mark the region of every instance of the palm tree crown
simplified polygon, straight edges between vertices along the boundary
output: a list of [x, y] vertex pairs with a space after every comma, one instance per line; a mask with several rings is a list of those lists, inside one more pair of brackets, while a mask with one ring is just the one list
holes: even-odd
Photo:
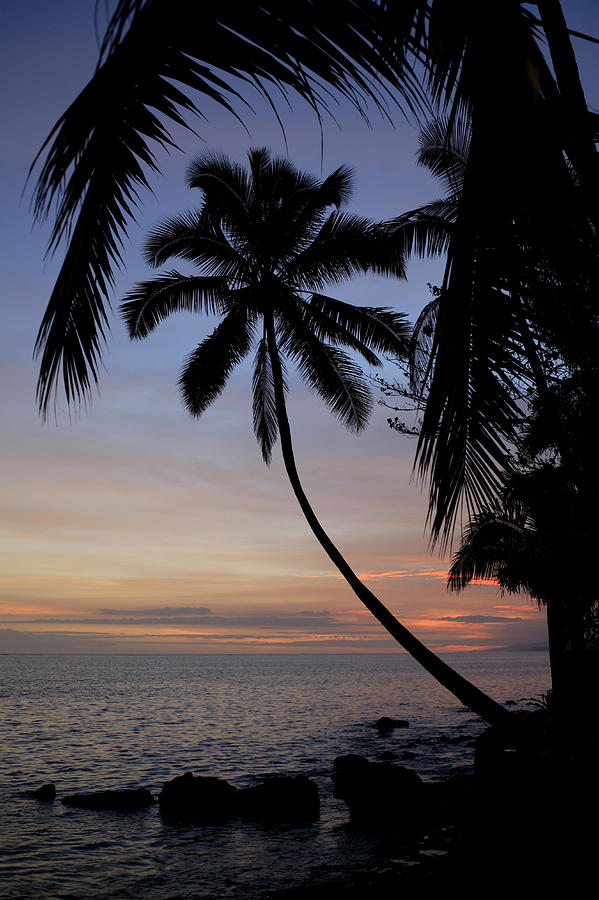
[[220, 323], [187, 358], [180, 376], [181, 393], [188, 410], [197, 417], [220, 395], [233, 368], [255, 348], [252, 380], [254, 428], [265, 462], [269, 462], [278, 431], [273, 382], [273, 353], [291, 360], [308, 386], [317, 392], [347, 427], [358, 432], [366, 424], [372, 403], [368, 384], [357, 363], [340, 346], [359, 354], [369, 365], [381, 365], [380, 354], [404, 355], [408, 328], [405, 315], [386, 309], [354, 306], [321, 293], [325, 286], [369, 270], [403, 278], [404, 258], [370, 221], [338, 210], [351, 194], [351, 172], [342, 166], [321, 182], [297, 170], [285, 159], [273, 159], [266, 149], [249, 151], [250, 172], [221, 155], [211, 154], [196, 158], [188, 169], [188, 184], [204, 192], [201, 209], [165, 221], [151, 235], [145, 248], [149, 264], [159, 267], [174, 256], [196, 263], [202, 274], [187, 276], [173, 269], [136, 286], [123, 305], [123, 313], [131, 338], [145, 338], [167, 314], [184, 310], [218, 314]]

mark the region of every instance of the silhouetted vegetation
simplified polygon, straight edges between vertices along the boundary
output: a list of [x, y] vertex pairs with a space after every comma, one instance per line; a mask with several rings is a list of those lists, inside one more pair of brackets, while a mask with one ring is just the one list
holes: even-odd
[[[473, 390], [464, 426], [481, 429], [478, 446], [470, 447], [455, 435], [454, 455], [471, 452], [475, 479], [463, 487], [469, 518], [449, 574], [449, 587], [459, 591], [476, 578], [492, 578], [507, 592], [524, 591], [547, 607], [554, 702], [552, 712], [572, 733], [575, 722], [591, 724], [585, 712], [596, 701], [599, 684], [595, 634], [598, 604], [594, 568], [599, 539], [595, 518], [598, 485], [593, 446], [593, 412], [598, 400], [596, 355], [597, 319], [593, 293], [596, 275], [592, 223], [578, 197], [580, 186], [572, 168], [569, 182], [563, 182], [556, 201], [571, 230], [563, 244], [575, 262], [544, 250], [542, 229], [526, 211], [526, 229], [513, 224], [510, 255], [485, 247], [482, 276], [490, 281], [472, 285], [473, 293], [484, 290], [488, 304], [476, 318], [471, 310], [470, 334], [486, 329], [485, 353], [471, 360], [479, 376], [490, 386], [487, 396]], [[448, 252], [460, 236], [472, 134], [461, 120], [435, 119], [422, 131], [419, 161], [443, 180], [447, 196], [396, 218], [390, 225], [404, 252], [425, 255]], [[408, 408], [425, 410], [416, 430], [421, 444], [436, 440], [426, 419], [439, 358], [451, 351], [451, 335], [438, 324], [448, 297], [450, 274], [446, 274], [443, 289], [437, 289], [416, 323], [405, 384], [381, 383], [387, 398], [408, 399]], [[446, 539], [458, 516], [456, 505], [434, 505], [433, 536]], [[398, 415], [388, 423], [397, 431], [410, 432]]]
[[405, 316], [387, 309], [353, 306], [320, 292], [360, 271], [399, 277], [404, 276], [404, 258], [397, 245], [377, 224], [338, 210], [351, 194], [351, 172], [341, 167], [322, 182], [296, 170], [286, 159], [272, 159], [267, 149], [249, 151], [249, 173], [223, 156], [211, 154], [194, 159], [188, 171], [188, 186], [202, 190], [204, 200], [200, 209], [166, 221], [153, 232], [146, 245], [147, 262], [157, 267], [175, 256], [198, 264], [201, 274], [191, 277], [172, 270], [137, 286], [122, 307], [131, 338], [145, 338], [165, 316], [183, 310], [216, 313], [221, 322], [185, 361], [179, 382], [183, 401], [191, 415], [200, 416], [221, 393], [233, 369], [255, 348], [252, 382], [254, 430], [265, 462], [269, 463], [275, 442], [279, 436], [285, 468], [300, 507], [317, 540], [357, 596], [402, 647], [463, 702], [491, 722], [501, 722], [508, 713], [434, 654], [401, 624], [357, 576], [325, 532], [305, 495], [296, 467], [286, 403], [287, 384], [285, 359], [293, 363], [310, 389], [316, 391], [347, 427], [357, 432], [367, 424], [372, 402], [369, 384], [354, 360], [339, 348], [345, 346], [372, 366], [381, 365], [380, 355], [404, 356], [409, 332]]
[[[99, 67], [91, 81], [57, 123], [42, 151], [34, 212], [42, 219], [58, 204], [49, 249], [67, 242], [65, 259], [37, 338], [41, 362], [38, 400], [45, 414], [61, 379], [68, 402], [84, 399], [96, 380], [114, 268], [121, 263], [123, 234], [149, 170], [157, 167], [152, 147], [173, 143], [169, 129], [197, 107], [197, 96], [211, 97], [234, 114], [246, 101], [236, 92], [240, 76], [270, 99], [274, 89], [300, 94], [321, 115], [333, 90], [363, 111], [367, 100], [388, 116], [401, 107], [417, 115], [442, 110], [444, 135], [430, 159], [447, 177], [453, 210], [436, 236], [430, 221], [427, 240], [412, 238], [412, 250], [447, 252], [447, 263], [441, 291], [418, 325], [426, 336], [419, 392], [425, 400], [416, 453], [417, 472], [430, 481], [430, 523], [433, 540], [446, 547], [463, 513], [473, 517], [497, 506], [514, 467], [513, 450], [527, 421], [554, 423], [539, 447], [552, 447], [557, 456], [548, 469], [541, 448], [527, 476], [530, 485], [542, 476], [559, 482], [556, 506], [567, 511], [564, 545], [551, 545], [565, 562], [574, 559], [574, 575], [567, 586], [570, 608], [593, 609], [595, 593], [572, 553], [577, 545], [590, 553], [597, 542], [593, 511], [597, 477], [592, 455], [596, 381], [598, 242], [597, 117], [588, 111], [567, 26], [558, 0], [480, 4], [434, 0], [413, 3], [342, 0], [283, 4], [222, 2], [210, 9], [180, 0], [119, 0], [103, 43]], [[273, 434], [267, 418], [276, 418], [280, 436], [286, 428], [274, 384], [283, 377], [272, 370], [271, 408], [261, 410], [264, 453]], [[447, 149], [458, 133], [468, 138], [467, 150], [454, 169]], [[273, 326], [263, 333], [262, 353], [277, 368]], [[187, 383], [219, 338], [215, 337], [187, 367]], [[236, 355], [229, 354], [212, 385], [217, 394]], [[538, 528], [551, 532], [549, 517]], [[408, 236], [405, 221], [394, 225]], [[349, 416], [342, 401], [337, 412]]]

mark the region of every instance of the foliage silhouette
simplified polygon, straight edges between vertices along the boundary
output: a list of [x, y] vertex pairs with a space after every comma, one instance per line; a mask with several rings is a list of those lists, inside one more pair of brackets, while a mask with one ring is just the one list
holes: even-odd
[[39, 331], [36, 348], [41, 357], [38, 402], [45, 415], [61, 382], [69, 403], [84, 400], [95, 382], [108, 321], [107, 308], [116, 267], [122, 262], [122, 239], [150, 170], [157, 167], [155, 147], [172, 145], [172, 126], [187, 125], [186, 114], [197, 113], [196, 97], [209, 97], [237, 115], [234, 105], [248, 108], [242, 89], [252, 84], [274, 105], [273, 96], [297, 92], [322, 116], [340, 94], [363, 110], [367, 99], [388, 116], [398, 107], [417, 113], [438, 104], [451, 122], [466, 120], [471, 137], [458, 215], [448, 245], [447, 271], [438, 304], [428, 312], [432, 326], [426, 402], [417, 452], [417, 470], [431, 482], [429, 517], [433, 538], [447, 544], [463, 508], [472, 513], [497, 497], [519, 416], [518, 405], [498, 373], [508, 371], [515, 332], [525, 338], [525, 358], [534, 374], [540, 340], [563, 360], [593, 352], [596, 314], [599, 208], [596, 138], [598, 120], [587, 108], [566, 23], [558, 0], [538, 0], [535, 13], [515, 0], [475, 5], [468, 0], [328, 0], [327, 4], [301, 0], [291, 4], [222, 1], [213, 9], [179, 0], [118, 0], [93, 79], [59, 120], [34, 163], [40, 167], [34, 203], [36, 217], [43, 220], [57, 204], [49, 251], [66, 242], [66, 256]]
[[[501, 588], [511, 593], [524, 591], [546, 607], [552, 677], [553, 712], [570, 733], [590, 731], [595, 727], [584, 710], [596, 705], [599, 669], [598, 645], [599, 603], [596, 585], [595, 562], [599, 548], [596, 524], [596, 512], [599, 491], [588, 444], [588, 422], [592, 406], [596, 406], [597, 384], [581, 386], [578, 378], [570, 376], [548, 390], [551, 397], [561, 393], [560, 404], [568, 406], [561, 423], [547, 421], [547, 398], [534, 407], [519, 447], [520, 451], [510, 473], [505, 476], [502, 492], [493, 506], [479, 511], [469, 519], [449, 572], [448, 586], [454, 590], [461, 590], [475, 578], [494, 578]], [[570, 452], [566, 459], [555, 451], [564, 439], [559, 434], [560, 427], [566, 427], [569, 436]]]
[[[413, 0], [399, 3], [380, 0], [300, 0], [292, 4], [220, 2], [217, 8], [198, 8], [184, 0], [118, 0], [103, 42], [98, 69], [89, 84], [58, 121], [35, 161], [41, 165], [35, 198], [35, 216], [43, 219], [58, 204], [49, 251], [67, 241], [66, 257], [38, 334], [37, 350], [41, 357], [38, 400], [45, 414], [61, 381], [69, 403], [84, 399], [95, 382], [108, 320], [106, 305], [121, 256], [123, 235], [150, 170], [157, 167], [153, 146], [172, 146], [171, 125], [188, 125], [184, 115], [198, 112], [197, 98], [208, 97], [237, 115], [234, 106], [249, 108], [240, 90], [251, 84], [274, 105], [273, 97], [296, 92], [323, 116], [340, 95], [363, 111], [367, 100], [388, 116], [397, 108], [417, 114], [439, 103], [453, 123], [461, 115], [472, 131], [458, 224], [450, 241], [444, 288], [433, 335], [430, 386], [417, 453], [418, 472], [431, 478], [430, 515], [433, 537], [448, 541], [463, 504], [470, 510], [496, 493], [517, 412], [483, 364], [500, 331], [496, 316], [498, 283], [515, 302], [527, 273], [520, 252], [522, 241], [535, 247], [539, 268], [549, 259], [563, 284], [575, 281], [582, 265], [596, 277], [598, 206], [597, 156], [594, 141], [598, 121], [587, 108], [566, 23], [558, 0], [538, 0], [538, 16], [517, 1], [476, 5], [466, 0]], [[476, 406], [480, 399], [497, 390], [499, 403], [486, 402], [488, 417]], [[501, 326], [510, 329], [511, 316], [501, 315]], [[542, 53], [546, 45], [552, 65]]]
[[[538, 225], [530, 216], [525, 226], [514, 223], [514, 254], [518, 255], [519, 275], [518, 292], [510, 290], [510, 257], [498, 257], [494, 247], [486, 247], [482, 281], [490, 306], [483, 313], [488, 344], [480, 343], [473, 367], [465, 426], [478, 432], [478, 444], [488, 452], [490, 468], [497, 434], [503, 434], [503, 461], [496, 455], [493, 491], [467, 494], [470, 517], [450, 571], [449, 587], [460, 590], [474, 578], [494, 578], [505, 591], [525, 591], [547, 605], [552, 671], [557, 710], [578, 706], [574, 698], [586, 696], [581, 681], [596, 682], [598, 677], [580, 662], [585, 633], [596, 624], [597, 595], [594, 576], [587, 561], [595, 558], [598, 546], [595, 516], [598, 489], [596, 467], [590, 449], [593, 445], [593, 411], [597, 396], [597, 364], [591, 344], [596, 346], [598, 326], [594, 291], [596, 263], [588, 218], [569, 217], [571, 231], [565, 243], [580, 270], [567, 272], [562, 257], [549, 254], [540, 241]], [[444, 182], [447, 196], [397, 218], [389, 224], [402, 252], [426, 255], [445, 252], [459, 235], [472, 130], [460, 120], [441, 117], [422, 130], [419, 160]], [[438, 327], [443, 304], [447, 304], [447, 281], [443, 290], [436, 290], [417, 321], [411, 345], [410, 385], [383, 385], [387, 395], [418, 399], [427, 410], [437, 355], [448, 338]], [[470, 310], [471, 336], [481, 329], [480, 314]], [[580, 190], [573, 170], [569, 187], [562, 185], [564, 194]], [[484, 469], [486, 464], [471, 451], [475, 469]], [[497, 409], [505, 409], [504, 425], [499, 429]], [[398, 418], [389, 423], [400, 431], [404, 426]]]
[[183, 401], [191, 415], [200, 416], [222, 391], [233, 368], [256, 347], [252, 380], [254, 429], [265, 462], [269, 463], [276, 438], [280, 438], [285, 469], [301, 509], [317, 540], [358, 597], [383, 626], [434, 677], [466, 705], [491, 722], [503, 722], [508, 713], [429, 650], [396, 619], [377, 597], [361, 582], [321, 526], [305, 494], [297, 472], [286, 405], [285, 359], [291, 360], [310, 389], [317, 392], [343, 424], [357, 432], [367, 423], [372, 401], [368, 383], [355, 361], [339, 347], [347, 347], [371, 365], [380, 365], [380, 354], [404, 355], [409, 331], [404, 316], [387, 309], [356, 307], [321, 293], [327, 287], [360, 272], [372, 271], [396, 277], [404, 277], [403, 256], [381, 228], [369, 221], [338, 210], [350, 195], [351, 172], [340, 167], [322, 182], [294, 169], [286, 159], [273, 159], [265, 149], [249, 152], [249, 173], [223, 156], [210, 154], [192, 161], [187, 183], [203, 192], [202, 208], [164, 222], [150, 235], [145, 255], [152, 266], [161, 266], [174, 256], [196, 263], [202, 274], [190, 277], [173, 270], [137, 285], [121, 307], [131, 339], [146, 337], [166, 315], [183, 310], [214, 313], [222, 317], [220, 323], [186, 360], [179, 381]]

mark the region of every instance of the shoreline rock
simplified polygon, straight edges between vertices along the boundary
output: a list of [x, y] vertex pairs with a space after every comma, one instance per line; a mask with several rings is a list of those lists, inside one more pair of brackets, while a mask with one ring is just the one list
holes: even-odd
[[234, 817], [236, 788], [223, 779], [210, 776], [194, 776], [192, 772], [187, 772], [164, 783], [158, 798], [161, 815], [168, 817], [183, 817], [208, 822], [223, 822]]
[[290, 823], [313, 822], [319, 817], [320, 803], [317, 784], [306, 776], [272, 776], [251, 787], [238, 789], [223, 779], [206, 776], [194, 776], [190, 771], [165, 783], [158, 797], [161, 814], [172, 819], [182, 817], [200, 822], [224, 822], [236, 818], [245, 818], [273, 823]]
[[409, 728], [409, 721], [400, 719], [396, 719], [386, 716], [382, 716], [376, 721], [375, 725], [381, 734], [386, 734], [394, 730], [398, 729]]
[[19, 796], [30, 799], [36, 799], [43, 802], [51, 802], [55, 800], [56, 796], [56, 789], [54, 783], [48, 783], [36, 789], [28, 790], [21, 792]]
[[354, 754], [348, 754], [336, 758], [334, 762], [333, 785], [333, 796], [346, 802], [349, 809], [351, 821], [359, 824], [394, 825], [399, 826], [407, 819], [420, 818], [425, 797], [425, 784], [416, 772], [404, 766], [386, 762], [372, 762], [362, 756]]

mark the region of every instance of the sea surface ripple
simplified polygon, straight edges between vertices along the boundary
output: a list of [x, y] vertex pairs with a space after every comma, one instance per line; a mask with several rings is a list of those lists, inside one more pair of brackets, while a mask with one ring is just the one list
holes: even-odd
[[[403, 653], [381, 654], [189, 655], [0, 655], [0, 898], [187, 898], [228, 900], [265, 897], [269, 890], [342, 875], [369, 862], [376, 839], [349, 828], [346, 804], [333, 798], [330, 775], [336, 755], [359, 752], [374, 760], [387, 753], [432, 781], [469, 768], [472, 763], [472, 740], [484, 725]], [[18, 793], [54, 781], [59, 797], [75, 792], [144, 786], [158, 794], [163, 782], [186, 771], [225, 778], [239, 787], [252, 784], [264, 774], [307, 774], [319, 784], [322, 817], [314, 825], [302, 827], [233, 823], [215, 826], [166, 824], [155, 806], [136, 813], [93, 812], [21, 798]], [[501, 702], [539, 696], [550, 684], [545, 653], [453, 653], [446, 661]], [[381, 736], [373, 724], [383, 715], [410, 720], [410, 728]]]

